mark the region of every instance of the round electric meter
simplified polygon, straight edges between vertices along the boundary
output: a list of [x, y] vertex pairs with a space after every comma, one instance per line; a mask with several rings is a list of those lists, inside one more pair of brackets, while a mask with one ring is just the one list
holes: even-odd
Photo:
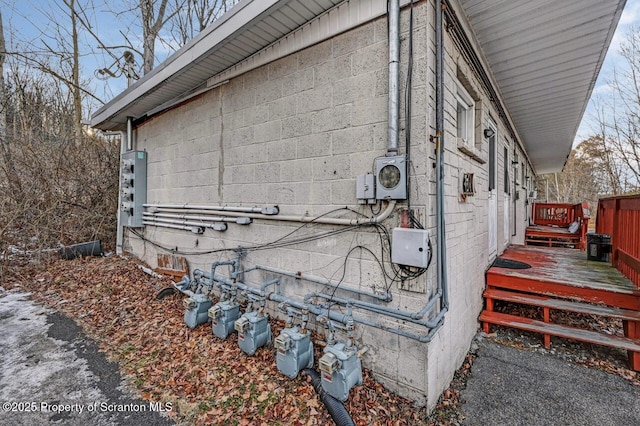
[[379, 184], [386, 188], [394, 188], [400, 183], [401, 175], [400, 169], [394, 164], [388, 164], [383, 167], [379, 172], [378, 179]]

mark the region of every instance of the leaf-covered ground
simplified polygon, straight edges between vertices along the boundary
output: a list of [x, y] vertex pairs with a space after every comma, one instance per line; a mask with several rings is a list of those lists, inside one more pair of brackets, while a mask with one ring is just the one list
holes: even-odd
[[[192, 424], [311, 424], [331, 424], [331, 419], [309, 383], [301, 378], [292, 380], [277, 372], [274, 349], [261, 347], [253, 358], [242, 354], [233, 336], [225, 340], [215, 339], [209, 326], [203, 325], [191, 330], [184, 325], [181, 295], [176, 295], [160, 300], [154, 299], [157, 291], [168, 285], [168, 280], [152, 277], [137, 269], [137, 260], [112, 257], [78, 259], [71, 261], [57, 261], [45, 266], [25, 266], [7, 280], [9, 287], [17, 285], [32, 292], [33, 297], [75, 319], [112, 359], [119, 363], [123, 372], [143, 398], [152, 401], [172, 402], [175, 408], [170, 414], [175, 420]], [[364, 385], [352, 389], [346, 407], [357, 425], [411, 425], [460, 424], [458, 390], [454, 387], [446, 391], [432, 415], [428, 417], [425, 408], [415, 408], [410, 401], [397, 396], [373, 380], [369, 372], [364, 370]], [[473, 361], [470, 355], [457, 377], [463, 377]], [[274, 335], [285, 325], [271, 319]], [[316, 357], [320, 355], [320, 336], [315, 336]]]

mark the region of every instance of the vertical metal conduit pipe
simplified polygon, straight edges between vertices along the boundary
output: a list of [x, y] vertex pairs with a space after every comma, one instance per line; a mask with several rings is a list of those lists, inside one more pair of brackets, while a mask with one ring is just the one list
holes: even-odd
[[127, 117], [126, 131], [127, 143], [127, 151], [129, 151], [133, 150], [133, 117]]
[[397, 155], [399, 143], [399, 67], [400, 47], [399, 32], [400, 10], [399, 0], [388, 0], [388, 44], [389, 54], [388, 75], [389, 79], [388, 84], [388, 135], [387, 156], [393, 156]]
[[446, 249], [445, 215], [444, 208], [444, 132], [444, 82], [443, 69], [444, 57], [443, 24], [442, 20], [444, 4], [442, 0], [436, 0], [435, 20], [436, 42], [436, 154], [437, 193], [436, 195], [437, 213], [437, 279], [438, 290], [442, 292], [441, 309], [449, 309]]

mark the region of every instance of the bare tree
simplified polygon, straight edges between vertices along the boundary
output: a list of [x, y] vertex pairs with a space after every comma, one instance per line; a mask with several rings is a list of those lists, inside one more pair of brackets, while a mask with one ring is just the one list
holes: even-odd
[[617, 194], [640, 189], [640, 27], [632, 27], [626, 35], [625, 41], [621, 45], [619, 52], [623, 60], [623, 64], [615, 68], [613, 76], [608, 82], [610, 89], [609, 96], [603, 100], [598, 109], [599, 136], [601, 143], [600, 147], [608, 160], [604, 165], [609, 173], [612, 193]]
[[[600, 195], [610, 193], [609, 177], [603, 165], [607, 161], [600, 148], [602, 141], [597, 137], [592, 137], [582, 142], [572, 151], [562, 172], [542, 176], [538, 183], [545, 185], [548, 181], [550, 192], [550, 200], [565, 203], [577, 203], [586, 201], [595, 206]], [[539, 185], [538, 191], [544, 193], [546, 188]]]
[[167, 22], [179, 12], [180, 8], [184, 1], [178, 1], [173, 11], [167, 12], [168, 0], [140, 0], [139, 6], [141, 15], [143, 35], [143, 71], [145, 75], [154, 68], [155, 56], [155, 43], [159, 36], [161, 30]]
[[[183, 46], [236, 4], [239, 0], [175, 0], [175, 10], [179, 11], [171, 21], [170, 30], [173, 40], [178, 47]], [[173, 45], [161, 39], [167, 46], [172, 47]]]

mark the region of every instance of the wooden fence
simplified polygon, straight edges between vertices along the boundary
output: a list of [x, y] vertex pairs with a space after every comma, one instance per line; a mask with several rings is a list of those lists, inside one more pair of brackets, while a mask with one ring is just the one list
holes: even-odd
[[599, 200], [596, 222], [596, 232], [600, 234], [607, 234], [611, 235], [612, 248], [611, 259], [612, 264], [636, 285], [640, 288], [640, 195], [611, 197]]

